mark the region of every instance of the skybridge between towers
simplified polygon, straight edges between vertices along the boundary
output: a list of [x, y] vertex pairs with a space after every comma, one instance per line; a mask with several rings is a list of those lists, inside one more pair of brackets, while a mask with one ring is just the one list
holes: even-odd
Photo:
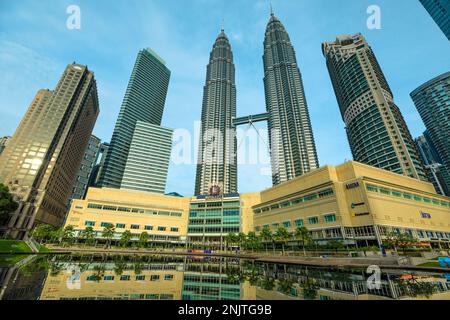
[[268, 121], [270, 116], [269, 113], [261, 113], [259, 114], [251, 115], [232, 119], [233, 123], [233, 126], [237, 127], [237, 126], [246, 124], [250, 124], [250, 125], [257, 122]]

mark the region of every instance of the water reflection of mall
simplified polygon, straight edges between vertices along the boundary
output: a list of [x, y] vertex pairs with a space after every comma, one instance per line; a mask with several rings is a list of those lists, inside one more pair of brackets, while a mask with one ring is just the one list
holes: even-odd
[[[331, 270], [315, 268], [272, 264], [261, 264], [245, 260], [208, 257], [138, 257], [96, 256], [72, 257], [67, 257], [50, 260], [49, 269], [26, 273], [14, 268], [0, 269], [0, 281], [3, 281], [1, 299], [81, 300], [261, 300], [367, 300], [425, 298], [411, 296], [404, 293], [395, 280], [406, 273], [393, 272], [382, 274], [380, 289], [369, 289], [366, 280], [368, 276], [363, 270]], [[438, 290], [430, 299], [450, 299], [450, 282], [442, 275], [416, 274], [419, 282], [433, 282]], [[9, 273], [8, 280], [3, 276]]]

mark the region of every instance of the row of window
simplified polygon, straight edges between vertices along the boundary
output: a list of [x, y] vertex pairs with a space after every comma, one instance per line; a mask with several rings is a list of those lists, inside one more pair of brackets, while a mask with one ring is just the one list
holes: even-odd
[[240, 215], [240, 211], [239, 210], [235, 210], [225, 209], [222, 211], [221, 209], [217, 209], [215, 210], [202, 210], [190, 211], [189, 216], [190, 218], [201, 217], [218, 217], [222, 216], [227, 217], [239, 216]]
[[329, 197], [334, 195], [334, 192], [332, 188], [331, 188], [324, 190], [297, 198], [277, 203], [258, 209], [254, 210], [255, 214], [263, 213], [267, 212], [271, 210], [275, 210], [281, 208], [285, 208], [296, 205], [302, 203]]
[[[255, 230], [258, 232], [262, 230], [262, 228], [268, 227], [269, 228], [272, 226], [272, 228], [276, 230], [277, 229], [281, 226], [286, 227], [284, 228], [289, 228], [292, 226], [299, 227], [304, 226], [304, 220], [302, 219], [298, 219], [294, 221], [294, 225], [293, 226], [290, 220], [282, 222], [281, 224], [276, 222], [271, 225], [267, 224], [261, 227], [262, 226], [256, 226]], [[323, 219], [325, 223], [331, 223], [337, 221], [337, 218], [335, 214], [325, 214]], [[314, 225], [319, 223], [319, 219], [318, 215], [313, 217], [308, 217], [307, 221], [309, 225]]]
[[[113, 281], [115, 280], [115, 276], [111, 275], [107, 275], [103, 276], [103, 281]], [[136, 281], [144, 281], [146, 280], [146, 276], [144, 275], [136, 275], [134, 279]], [[131, 280], [131, 276], [129, 275], [121, 275], [120, 277], [120, 281], [129, 281]], [[160, 279], [160, 275], [151, 275], [149, 278], [150, 281], [159, 281]], [[174, 277], [172, 274], [166, 274], [168, 275], [164, 275], [164, 280], [167, 281], [172, 281]], [[87, 281], [93, 281], [98, 280], [98, 276], [96, 275], [91, 275], [87, 277]]]
[[238, 201], [232, 201], [230, 202], [207, 202], [195, 203], [191, 203], [190, 207], [191, 209], [204, 208], [208, 208], [229, 207], [227, 208], [235, 207], [239, 208], [240, 206], [240, 202]]
[[88, 203], [88, 204], [87, 208], [91, 209], [102, 210], [110, 211], [127, 212], [135, 213], [148, 214], [166, 216], [171, 216], [180, 217], [182, 216], [182, 212], [173, 212], [157, 210], [150, 210], [139, 208], [124, 207], [120, 206], [105, 205], [93, 203]]
[[386, 188], [368, 184], [366, 187], [368, 191], [378, 193], [395, 197], [402, 198], [409, 200], [413, 200], [419, 202], [436, 205], [444, 207], [450, 207], [450, 202], [445, 201], [432, 198], [423, 197], [415, 194], [408, 193], [393, 189]]
[[[126, 228], [126, 224], [122, 223], [118, 223], [114, 224], [109, 222], [101, 222], [100, 226], [103, 228], [111, 226], [115, 226], [116, 229], [124, 229]], [[169, 228], [170, 232], [178, 232], [180, 228], [176, 227], [157, 226], [157, 231], [165, 231]], [[85, 226], [89, 227], [93, 227], [97, 224], [96, 223], [95, 221], [85, 221]], [[129, 228], [133, 230], [139, 230], [141, 229], [141, 225], [135, 224], [131, 224]], [[143, 229], [149, 231], [154, 230], [154, 226], [150, 225], [144, 225]]]

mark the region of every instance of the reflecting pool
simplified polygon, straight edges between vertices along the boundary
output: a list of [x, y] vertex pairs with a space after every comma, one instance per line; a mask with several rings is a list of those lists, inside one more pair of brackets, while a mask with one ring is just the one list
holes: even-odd
[[9, 300], [107, 300], [115, 299], [126, 300], [344, 300], [417, 299], [450, 299], [450, 275], [443, 273], [420, 272], [403, 270], [383, 270], [379, 273], [362, 269], [347, 269], [298, 266], [270, 263], [263, 263], [251, 260], [215, 257], [166, 256], [82, 255], [60, 255], [14, 256], [0, 255], [0, 299]]

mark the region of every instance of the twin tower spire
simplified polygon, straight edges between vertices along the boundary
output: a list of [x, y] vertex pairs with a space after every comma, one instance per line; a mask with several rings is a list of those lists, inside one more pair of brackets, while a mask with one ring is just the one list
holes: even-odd
[[[297, 64], [295, 53], [288, 34], [278, 18], [274, 15], [271, 7], [270, 18], [265, 32], [263, 60], [264, 64], [264, 82], [272, 172], [272, 179], [274, 186], [311, 171], [319, 166], [301, 74]], [[200, 138], [195, 187], [195, 195], [206, 195], [237, 193], [237, 145], [234, 119], [236, 118], [236, 100], [235, 69], [231, 47], [222, 22], [221, 31], [214, 44], [207, 67], [202, 109]]]

